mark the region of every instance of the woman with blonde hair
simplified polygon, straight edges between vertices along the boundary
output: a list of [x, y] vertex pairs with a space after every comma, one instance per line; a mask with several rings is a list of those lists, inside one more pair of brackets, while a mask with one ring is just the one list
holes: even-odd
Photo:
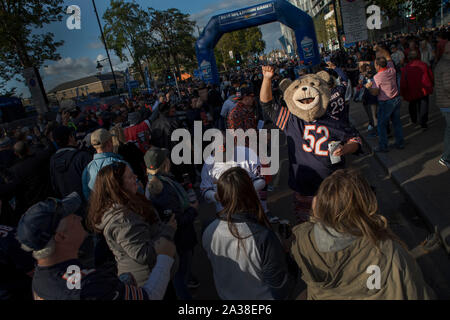
[[313, 216], [311, 221], [293, 228], [294, 241], [291, 247], [291, 252], [303, 273], [302, 279], [307, 283], [307, 299], [432, 299], [435, 295], [425, 282], [420, 268], [403, 243], [389, 230], [387, 219], [378, 213], [379, 209], [375, 193], [360, 173], [347, 169], [337, 171], [323, 181], [314, 199], [312, 208]]

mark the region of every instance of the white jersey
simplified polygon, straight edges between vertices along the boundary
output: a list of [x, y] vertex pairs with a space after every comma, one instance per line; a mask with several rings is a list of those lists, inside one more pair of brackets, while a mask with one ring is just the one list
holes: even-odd
[[[260, 180], [265, 181], [261, 174], [261, 163], [256, 153], [248, 148], [243, 146], [239, 146], [235, 148], [234, 159], [226, 162], [214, 162], [214, 156], [211, 155], [205, 162], [201, 174], [201, 183], [200, 188], [202, 196], [207, 192], [211, 190], [217, 193], [217, 182], [223, 173], [234, 167], [240, 167], [247, 171], [253, 182]], [[224, 208], [217, 201], [216, 206], [216, 210], [219, 211]], [[263, 207], [265, 207], [264, 203]]]

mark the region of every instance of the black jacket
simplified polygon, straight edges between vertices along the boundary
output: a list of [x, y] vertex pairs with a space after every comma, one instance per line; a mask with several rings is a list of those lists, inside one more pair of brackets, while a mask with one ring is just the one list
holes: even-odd
[[15, 155], [14, 151], [11, 149], [6, 149], [8, 150], [4, 150], [0, 151], [0, 168], [8, 168], [12, 166], [17, 158]]
[[[162, 176], [167, 180], [162, 181], [161, 175], [153, 176], [154, 177], [149, 176], [149, 182], [146, 187], [146, 197], [150, 200], [162, 218], [164, 211], [169, 209], [174, 213], [177, 223], [177, 228], [174, 239], [178, 254], [194, 249], [198, 241], [194, 226], [194, 222], [198, 215], [197, 210], [192, 207], [184, 208], [181, 202], [175, 186], [177, 182], [167, 175]], [[178, 186], [181, 190], [183, 187], [178, 184]], [[169, 179], [172, 183], [167, 182]]]
[[130, 165], [134, 173], [143, 184], [145, 186], [147, 182], [146, 168], [144, 160], [144, 155], [140, 149], [132, 142], [128, 142], [119, 146], [118, 150], [118, 154], [122, 156], [125, 161]]
[[168, 117], [160, 113], [159, 117], [152, 123], [151, 130], [151, 136], [152, 134], [151, 143], [152, 145], [161, 148], [166, 148], [170, 150], [177, 143], [171, 141], [172, 132], [180, 126], [178, 120], [173, 117]]
[[44, 200], [49, 196], [53, 195], [49, 174], [49, 161], [51, 156], [55, 151], [54, 145], [50, 144], [47, 148], [39, 150], [23, 159], [20, 159], [15, 165], [11, 167], [11, 174], [13, 178], [11, 185], [15, 185], [16, 207], [16, 214], [20, 216], [30, 207], [40, 201]]
[[75, 191], [83, 198], [82, 185], [82, 173], [84, 169], [94, 157], [88, 152], [79, 150], [73, 147], [67, 147], [59, 150], [50, 158], [50, 175], [51, 183], [57, 197], [62, 198], [70, 194]]

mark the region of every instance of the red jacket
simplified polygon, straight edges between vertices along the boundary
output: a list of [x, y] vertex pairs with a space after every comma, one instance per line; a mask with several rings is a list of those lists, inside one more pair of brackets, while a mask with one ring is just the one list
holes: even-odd
[[150, 149], [150, 141], [151, 139], [150, 126], [149, 122], [146, 120], [139, 124], [125, 128], [124, 131], [125, 138], [127, 142], [131, 142], [135, 143], [138, 148], [145, 154], [148, 149]]
[[401, 69], [401, 82], [400, 89], [402, 97], [408, 102], [419, 99], [425, 96], [427, 96], [433, 93], [434, 77], [431, 68], [425, 63], [420, 60], [413, 60]]

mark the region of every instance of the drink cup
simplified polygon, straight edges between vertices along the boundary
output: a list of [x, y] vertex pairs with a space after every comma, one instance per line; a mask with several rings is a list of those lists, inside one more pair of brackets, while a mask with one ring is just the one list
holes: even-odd
[[341, 142], [339, 141], [331, 141], [330, 143], [329, 141], [328, 147], [330, 159], [332, 164], [336, 164], [341, 162], [342, 160], [341, 156], [334, 156], [333, 154], [338, 147], [340, 146]]

